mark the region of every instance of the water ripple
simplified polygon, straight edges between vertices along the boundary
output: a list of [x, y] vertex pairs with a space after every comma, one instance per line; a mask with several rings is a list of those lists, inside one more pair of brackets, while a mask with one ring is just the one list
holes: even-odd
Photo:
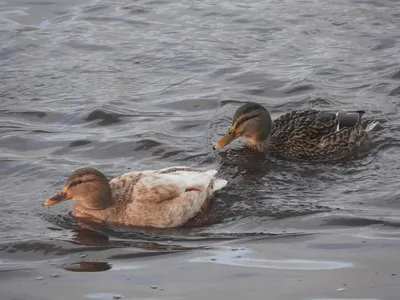
[[[344, 228], [383, 226], [396, 229], [400, 217], [398, 201], [399, 97], [400, 60], [398, 30], [399, 7], [394, 1], [303, 1], [300, 6], [288, 1], [196, 1], [142, 1], [131, 3], [92, 1], [88, 3], [55, 1], [29, 2], [19, 0], [2, 2], [0, 10], [0, 64], [2, 71], [0, 78], [0, 161], [2, 202], [0, 216], [1, 239], [5, 243], [50, 235], [56, 239], [73, 240], [76, 219], [64, 217], [71, 209], [71, 204], [66, 203], [49, 211], [40, 206], [42, 200], [60, 187], [68, 174], [78, 167], [89, 166], [100, 168], [110, 177], [130, 170], [166, 167], [177, 163], [205, 167], [217, 167], [230, 184], [218, 194], [206, 224], [170, 231], [127, 229], [100, 229], [108, 236], [117, 238], [184, 241], [229, 240], [270, 234], [331, 232]], [[351, 161], [335, 164], [297, 164], [255, 154], [242, 149], [242, 141], [236, 141], [227, 151], [215, 152], [210, 148], [228, 127], [235, 109], [245, 101], [257, 101], [269, 109], [273, 118], [293, 109], [364, 109], [367, 116], [380, 121], [372, 147]], [[110, 248], [122, 245], [111, 243]]]

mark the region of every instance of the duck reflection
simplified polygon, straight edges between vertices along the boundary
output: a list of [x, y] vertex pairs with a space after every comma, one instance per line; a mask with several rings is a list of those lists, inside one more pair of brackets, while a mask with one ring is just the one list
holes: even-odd
[[72, 263], [61, 265], [64, 270], [75, 272], [98, 272], [110, 270], [113, 266], [107, 262], [75, 262], [77, 263]]

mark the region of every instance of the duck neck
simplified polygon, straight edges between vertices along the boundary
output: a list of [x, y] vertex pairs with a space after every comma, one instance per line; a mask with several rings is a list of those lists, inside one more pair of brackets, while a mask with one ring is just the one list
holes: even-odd
[[269, 151], [272, 147], [272, 145], [270, 143], [270, 135], [266, 135], [268, 136], [258, 136], [255, 138], [247, 138], [246, 140], [246, 146], [257, 151], [264, 152], [265, 152]]
[[99, 188], [94, 192], [90, 193], [85, 199], [79, 200], [78, 200], [76, 204], [76, 208], [81, 208], [87, 210], [103, 210], [108, 208], [113, 205], [113, 199], [112, 194], [111, 187], [107, 187], [103, 186]]

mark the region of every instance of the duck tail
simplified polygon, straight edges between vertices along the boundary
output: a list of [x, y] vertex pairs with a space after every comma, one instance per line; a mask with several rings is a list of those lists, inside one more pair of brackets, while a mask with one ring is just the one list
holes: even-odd
[[369, 132], [373, 130], [379, 123], [378, 121], [369, 119], [362, 119], [362, 116], [367, 112], [363, 110], [359, 110], [357, 111], [352, 111], [349, 113], [357, 113], [359, 116], [358, 120], [366, 132]]
[[212, 188], [212, 192], [218, 191], [219, 190], [223, 188], [227, 185], [228, 181], [224, 179], [216, 178], [218, 179], [214, 179], [212, 184], [213, 184]]
[[373, 120], [363, 120], [362, 125], [362, 126], [366, 132], [369, 132], [373, 130], [379, 123], [379, 121]]
[[218, 171], [219, 170], [212, 169], [214, 170], [210, 170], [200, 173], [203, 178], [207, 178], [209, 180], [208, 189], [210, 195], [216, 191], [221, 189], [225, 187], [227, 184], [228, 183], [227, 180], [226, 180], [219, 178], [214, 177]]

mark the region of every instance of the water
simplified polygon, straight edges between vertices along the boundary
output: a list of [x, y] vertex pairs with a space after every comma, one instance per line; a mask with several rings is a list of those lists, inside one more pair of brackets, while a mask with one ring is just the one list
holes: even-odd
[[[363, 250], [361, 241], [373, 241], [387, 262], [380, 265], [388, 274], [395, 272], [386, 267], [397, 261], [391, 253], [399, 248], [400, 204], [399, 180], [400, 54], [400, 8], [398, 1], [382, 0], [296, 1], [292, 0], [246, 1], [77, 1], [0, 1], [0, 192], [0, 257], [5, 259], [0, 270], [42, 270], [49, 267], [48, 259], [53, 259], [55, 265], [65, 271], [57, 281], [74, 271], [118, 271], [118, 264], [131, 264], [130, 272], [136, 269], [135, 261], [148, 257], [161, 262], [166, 254], [179, 260], [186, 255], [194, 255], [192, 261], [200, 261], [207, 256], [202, 249], [238, 242], [240, 247], [261, 247], [268, 265], [283, 269], [312, 268], [316, 266], [347, 265], [343, 262], [331, 262], [340, 256], [333, 249], [346, 249], [342, 259], [363, 259], [370, 268], [376, 252]], [[89, 225], [81, 227], [69, 214], [74, 203], [65, 203], [48, 209], [40, 204], [59, 189], [72, 171], [83, 166], [97, 167], [110, 177], [127, 171], [174, 166], [219, 167], [221, 176], [229, 180], [229, 186], [218, 194], [207, 221], [203, 225], [164, 230], [130, 229]], [[379, 120], [372, 149], [354, 160], [333, 164], [296, 163], [260, 156], [242, 149], [239, 141], [223, 151], [213, 151], [212, 146], [226, 130], [237, 107], [244, 101], [260, 102], [268, 108], [273, 118], [296, 108], [367, 110], [366, 116]], [[307, 257], [307, 249], [282, 250], [299, 241], [307, 244], [312, 240], [315, 257]], [[385, 281], [386, 299], [390, 299], [394, 286]], [[282, 256], [272, 257], [266, 249], [273, 246]], [[332, 250], [331, 255], [313, 263], [306, 263], [312, 260]], [[238, 263], [227, 263], [222, 265], [247, 265], [246, 259]], [[111, 292], [95, 290], [91, 295]], [[373, 291], [361, 296], [372, 298]], [[353, 292], [347, 288], [340, 296]], [[147, 285], [159, 285], [156, 279]], [[44, 295], [28, 293], [40, 299]], [[80, 252], [92, 254], [82, 258]], [[234, 288], [234, 281], [225, 280]], [[341, 286], [331, 286], [335, 292]], [[90, 262], [79, 266], [78, 261]]]

